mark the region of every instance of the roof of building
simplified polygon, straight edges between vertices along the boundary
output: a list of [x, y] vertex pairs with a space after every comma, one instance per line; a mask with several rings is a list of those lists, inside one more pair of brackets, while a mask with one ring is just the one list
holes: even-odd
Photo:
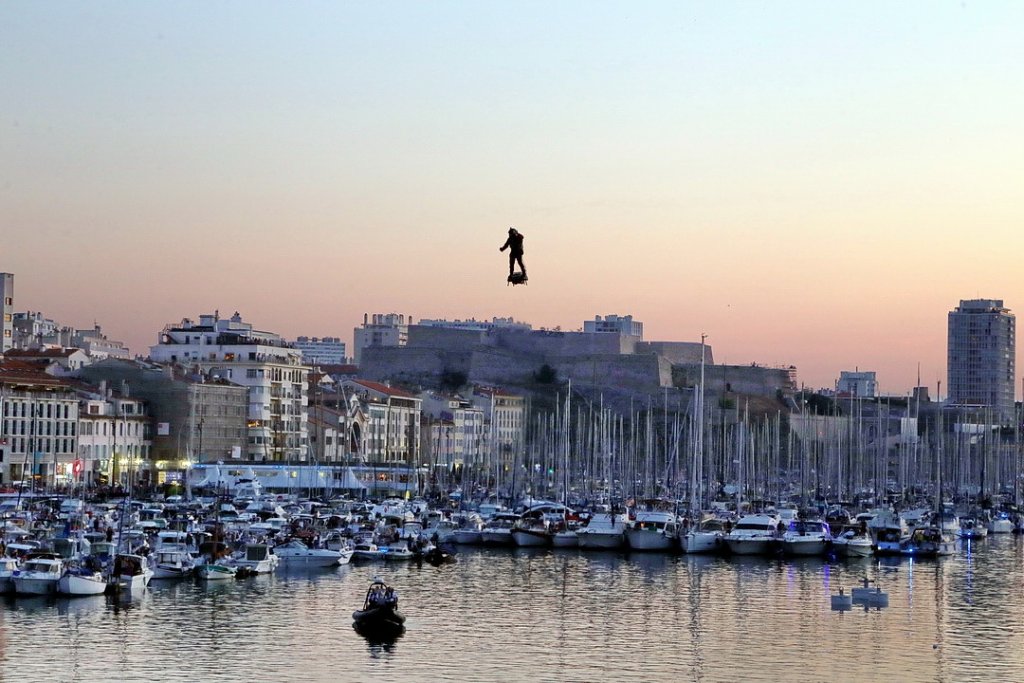
[[31, 350], [13, 349], [6, 352], [5, 357], [9, 359], [48, 359], [67, 358], [77, 352], [82, 352], [81, 349], [71, 347], [67, 348], [54, 348]]
[[475, 387], [474, 393], [485, 396], [493, 396], [516, 397], [521, 395], [509, 391], [499, 387]]
[[380, 383], [366, 380], [354, 379], [353, 382], [373, 391], [391, 396], [405, 398], [418, 398], [417, 396], [409, 392]]
[[321, 364], [317, 366], [319, 370], [329, 375], [344, 375], [355, 376], [358, 372], [358, 366], [351, 364]]
[[70, 388], [69, 383], [65, 380], [49, 375], [34, 364], [12, 359], [0, 361], [0, 383], [11, 385], [13, 384], [51, 387]]

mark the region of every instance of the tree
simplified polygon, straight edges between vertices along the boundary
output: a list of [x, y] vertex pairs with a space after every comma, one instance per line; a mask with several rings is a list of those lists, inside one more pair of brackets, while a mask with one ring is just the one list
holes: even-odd
[[440, 383], [442, 390], [449, 392], [454, 392], [465, 385], [468, 380], [467, 373], [455, 370], [446, 369], [442, 373], [440, 379]]
[[554, 368], [547, 364], [545, 364], [540, 367], [538, 371], [534, 373], [534, 380], [540, 384], [553, 384], [557, 382], [557, 372]]

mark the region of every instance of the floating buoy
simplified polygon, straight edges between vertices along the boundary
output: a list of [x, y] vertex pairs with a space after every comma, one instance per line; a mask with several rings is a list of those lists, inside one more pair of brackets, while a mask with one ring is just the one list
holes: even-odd
[[852, 598], [858, 602], [867, 601], [872, 593], [876, 592], [877, 589], [873, 589], [868, 586], [872, 582], [866, 577], [862, 579], [863, 586], [852, 588]]
[[889, 598], [887, 593], [883, 592], [880, 588], [876, 588], [873, 592], [869, 593], [866, 601], [869, 606], [878, 608], [889, 607]]
[[839, 593], [840, 594], [831, 596], [831, 609], [834, 611], [848, 611], [852, 609], [853, 603], [852, 595], [846, 595], [841, 587]]

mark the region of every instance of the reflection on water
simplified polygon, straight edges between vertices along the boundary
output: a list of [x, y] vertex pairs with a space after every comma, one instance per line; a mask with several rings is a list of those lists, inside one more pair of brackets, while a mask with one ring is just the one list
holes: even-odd
[[[293, 570], [231, 582], [154, 582], [142, 596], [68, 599], [54, 597], [4, 598], [0, 604], [0, 673], [5, 680], [152, 681], [199, 676], [205, 681], [270, 680], [288, 681], [695, 680], [942, 680], [1024, 680], [1024, 639], [1018, 627], [1024, 604], [1021, 539], [995, 537], [963, 547], [956, 556], [937, 561], [890, 558], [825, 561], [813, 559], [726, 558], [533, 549], [460, 551], [457, 563], [438, 567], [408, 563], [354, 565], [333, 570]], [[352, 628], [351, 617], [375, 575], [399, 590], [408, 628], [402, 636], [387, 642], [364, 638]], [[831, 612], [829, 595], [858, 586], [865, 578], [889, 594], [889, 608]], [[59, 656], [40, 656], [40, 643]]]

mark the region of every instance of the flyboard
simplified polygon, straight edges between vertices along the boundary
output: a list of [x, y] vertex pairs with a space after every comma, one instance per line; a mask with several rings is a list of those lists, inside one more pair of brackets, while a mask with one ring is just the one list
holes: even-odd
[[528, 279], [524, 273], [519, 271], [517, 271], [508, 276], [507, 283], [513, 285], [528, 284]]

